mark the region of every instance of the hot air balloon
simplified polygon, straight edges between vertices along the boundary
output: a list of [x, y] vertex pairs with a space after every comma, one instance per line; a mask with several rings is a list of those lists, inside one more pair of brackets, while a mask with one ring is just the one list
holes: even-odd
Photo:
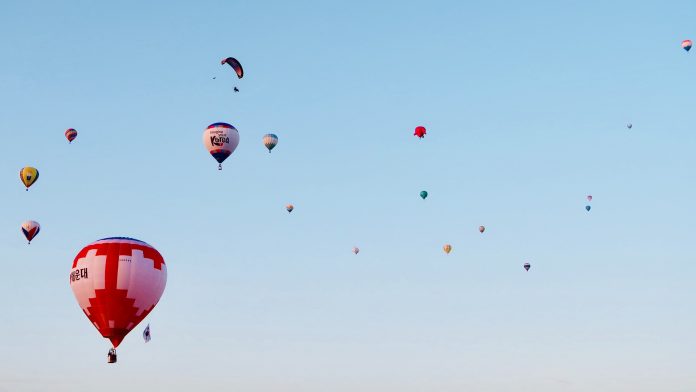
[[632, 128], [632, 124], [630, 123], [629, 124], [628, 122], [627, 127], [629, 130]]
[[687, 52], [691, 49], [692, 45], [692, 41], [687, 39], [687, 40], [682, 41], [681, 45], [683, 49], [687, 51]]
[[144, 242], [132, 238], [122, 237], [112, 237], [99, 240], [84, 247], [74, 258], [70, 275], [70, 286], [81, 309], [103, 337], [109, 339], [112, 345], [108, 358], [110, 363], [116, 362], [116, 349], [128, 333], [133, 329], [151, 312], [158, 302], [165, 288], [167, 277], [166, 265], [162, 256], [156, 249]]
[[451, 252], [452, 248], [453, 247], [449, 244], [445, 244], [443, 247], [443, 251], [447, 254], [449, 254]]
[[424, 138], [424, 137], [426, 134], [426, 128], [422, 126], [419, 126], [415, 128], [414, 135], [420, 138]]
[[239, 143], [239, 134], [236, 128], [229, 124], [220, 122], [209, 125], [203, 134], [203, 142], [205, 147], [213, 157], [219, 164], [219, 170], [222, 170], [222, 162], [230, 156], [235, 150]]
[[485, 227], [483, 226], [479, 226], [479, 231], [480, 233], [484, 233], [485, 229]]
[[244, 72], [242, 67], [241, 65], [235, 58], [231, 57], [227, 57], [221, 61], [221, 65], [227, 64], [235, 71], [239, 79], [240, 79], [244, 76]]
[[353, 247], [352, 250], [353, 253], [357, 255], [360, 251], [361, 250], [357, 247]]
[[294, 210], [294, 206], [292, 204], [288, 204], [286, 207], [287, 212], [290, 213]]
[[151, 339], [150, 325], [148, 324], [144, 330], [143, 333], [143, 338], [145, 342], [146, 343], [150, 341]]
[[38, 235], [40, 231], [40, 226], [38, 222], [31, 220], [29, 220], [22, 223], [21, 229], [29, 244], [30, 244], [32, 239]]
[[20, 170], [19, 174], [22, 182], [25, 186], [27, 191], [39, 178], [39, 173], [37, 169], [32, 167], [25, 167]]
[[591, 206], [590, 205], [586, 205], [585, 207], [586, 211], [590, 212], [589, 211], [591, 210]]
[[65, 131], [65, 136], [66, 138], [69, 142], [70, 143], [77, 137], [78, 133], [75, 129], [71, 128]]
[[263, 138], [263, 143], [270, 153], [272, 149], [276, 146], [278, 142], [278, 138], [277, 135], [273, 134], [265, 134]]
[[529, 270], [531, 267], [530, 263], [526, 262], [527, 263], [524, 263], [523, 267], [526, 271], [530, 271]]
[[422, 199], [426, 199], [428, 196], [428, 192], [424, 190], [420, 192], [420, 196]]
[[593, 197], [591, 196], [593, 195], [588, 195], [586, 196], [587, 200], [591, 202]]

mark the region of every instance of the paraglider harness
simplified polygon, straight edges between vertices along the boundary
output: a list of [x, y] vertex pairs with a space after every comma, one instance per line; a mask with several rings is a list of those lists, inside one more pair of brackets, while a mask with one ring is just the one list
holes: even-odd
[[108, 363], [116, 363], [117, 361], [117, 356], [115, 348], [111, 348], [108, 353]]

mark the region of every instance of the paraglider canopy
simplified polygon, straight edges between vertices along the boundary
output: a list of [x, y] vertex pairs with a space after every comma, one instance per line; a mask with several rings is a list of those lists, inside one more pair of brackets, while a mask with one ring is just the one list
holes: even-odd
[[244, 76], [244, 72], [242, 67], [239, 61], [232, 57], [227, 57], [221, 61], [221, 65], [227, 64], [235, 71], [239, 79], [240, 79]]
[[424, 137], [426, 134], [426, 128], [422, 126], [419, 126], [415, 128], [414, 135], [420, 138], [424, 138]]

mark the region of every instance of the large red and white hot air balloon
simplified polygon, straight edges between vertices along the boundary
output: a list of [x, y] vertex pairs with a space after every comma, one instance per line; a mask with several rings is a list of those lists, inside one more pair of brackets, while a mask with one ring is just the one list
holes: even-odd
[[165, 288], [167, 276], [166, 267], [163, 257], [157, 250], [145, 242], [125, 237], [112, 237], [99, 240], [84, 247], [75, 257], [70, 274], [70, 285], [80, 307], [87, 317], [102, 335], [111, 341], [113, 347], [109, 352], [109, 362], [116, 362], [115, 350], [127, 334], [141, 322], [153, 309], [158, 302]]

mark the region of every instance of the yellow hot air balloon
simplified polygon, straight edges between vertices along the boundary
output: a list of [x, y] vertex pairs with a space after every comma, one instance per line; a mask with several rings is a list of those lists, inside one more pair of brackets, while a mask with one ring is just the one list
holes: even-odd
[[453, 247], [449, 244], [445, 244], [443, 247], [443, 251], [447, 254], [449, 254], [451, 252], [452, 248]]
[[37, 169], [32, 167], [24, 167], [19, 171], [20, 178], [22, 182], [25, 185], [27, 192], [29, 187], [33, 185], [39, 177], [39, 173]]

